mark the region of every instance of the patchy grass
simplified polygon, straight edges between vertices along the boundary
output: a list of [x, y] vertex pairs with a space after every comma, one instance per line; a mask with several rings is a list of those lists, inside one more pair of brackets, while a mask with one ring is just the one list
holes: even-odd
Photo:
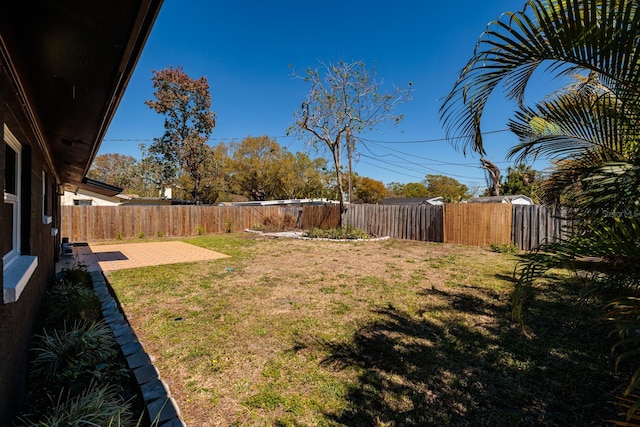
[[516, 256], [478, 248], [394, 240], [375, 242], [336, 242], [270, 239], [227, 234], [185, 240], [232, 256], [222, 260], [110, 272], [109, 279], [132, 325], [176, 397], [187, 425], [210, 426], [361, 426], [476, 425], [598, 425], [615, 416], [609, 402], [618, 383], [614, 375], [607, 324], [599, 321], [600, 305], [578, 303], [579, 288], [560, 270], [539, 286], [538, 297], [529, 308], [527, 333], [510, 322], [509, 299]]

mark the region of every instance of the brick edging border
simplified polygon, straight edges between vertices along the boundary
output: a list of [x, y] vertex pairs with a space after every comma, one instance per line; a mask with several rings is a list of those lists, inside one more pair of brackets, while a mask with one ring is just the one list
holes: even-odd
[[138, 384], [146, 409], [148, 420], [153, 426], [164, 427], [186, 427], [185, 423], [181, 420], [178, 406], [175, 399], [171, 397], [169, 387], [161, 378], [151, 359], [144, 349], [120, 308], [116, 300], [110, 291], [110, 287], [106, 279], [101, 271], [92, 271], [90, 273], [94, 290], [101, 303], [103, 315], [121, 349], [129, 368], [133, 373]]

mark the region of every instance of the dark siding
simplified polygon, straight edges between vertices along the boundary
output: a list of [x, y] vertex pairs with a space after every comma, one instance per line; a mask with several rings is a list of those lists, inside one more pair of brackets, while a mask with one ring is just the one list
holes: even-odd
[[[38, 256], [38, 266], [17, 302], [8, 304], [0, 303], [0, 425], [6, 425], [24, 405], [28, 368], [29, 347], [34, 333], [38, 312], [46, 286], [53, 280], [55, 272], [54, 256], [56, 251], [55, 238], [51, 236], [51, 229], [54, 224], [43, 225], [42, 220], [42, 170], [46, 171], [49, 177], [54, 177], [53, 172], [46, 166], [44, 154], [36, 143], [19, 102], [15, 99], [3, 71], [0, 69], [0, 129], [5, 122], [23, 146], [23, 176], [22, 199], [22, 252]], [[0, 153], [0, 184], [4, 184], [4, 148]], [[59, 213], [58, 198], [52, 198], [53, 212]], [[4, 146], [3, 130], [0, 130], [0, 140]], [[11, 232], [0, 226], [0, 233]], [[0, 225], [4, 222], [0, 210]]]

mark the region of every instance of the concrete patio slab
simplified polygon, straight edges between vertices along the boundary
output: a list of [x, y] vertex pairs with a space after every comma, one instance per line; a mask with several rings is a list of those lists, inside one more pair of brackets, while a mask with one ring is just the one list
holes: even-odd
[[[183, 242], [177, 241], [169, 241], [165, 242], [158, 242], [111, 244], [107, 245], [91, 244], [87, 246], [73, 246], [73, 257], [68, 257], [68, 262], [75, 261], [85, 263], [90, 271], [101, 271], [105, 273], [117, 270], [150, 266], [221, 259], [229, 257], [223, 254]], [[64, 265], [65, 259], [60, 263]]]

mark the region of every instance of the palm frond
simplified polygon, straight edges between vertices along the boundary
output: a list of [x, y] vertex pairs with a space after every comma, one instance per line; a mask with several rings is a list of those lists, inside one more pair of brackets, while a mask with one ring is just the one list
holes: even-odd
[[499, 85], [505, 85], [509, 97], [522, 104], [525, 90], [533, 72], [545, 63], [560, 73], [582, 69], [596, 72], [606, 80], [609, 86], [616, 88], [617, 97], [624, 102], [627, 98], [636, 98], [640, 92], [640, 49], [637, 49], [640, 26], [637, 2], [613, 0], [593, 1], [552, 1], [530, 0], [521, 12], [503, 14], [501, 18], [490, 23], [477, 43], [472, 57], [460, 73], [454, 87], [445, 100], [440, 110], [440, 116], [449, 137], [457, 137], [464, 152], [469, 148], [481, 154], [485, 154], [484, 148], [474, 134], [480, 130], [476, 123], [480, 122], [488, 99]]

